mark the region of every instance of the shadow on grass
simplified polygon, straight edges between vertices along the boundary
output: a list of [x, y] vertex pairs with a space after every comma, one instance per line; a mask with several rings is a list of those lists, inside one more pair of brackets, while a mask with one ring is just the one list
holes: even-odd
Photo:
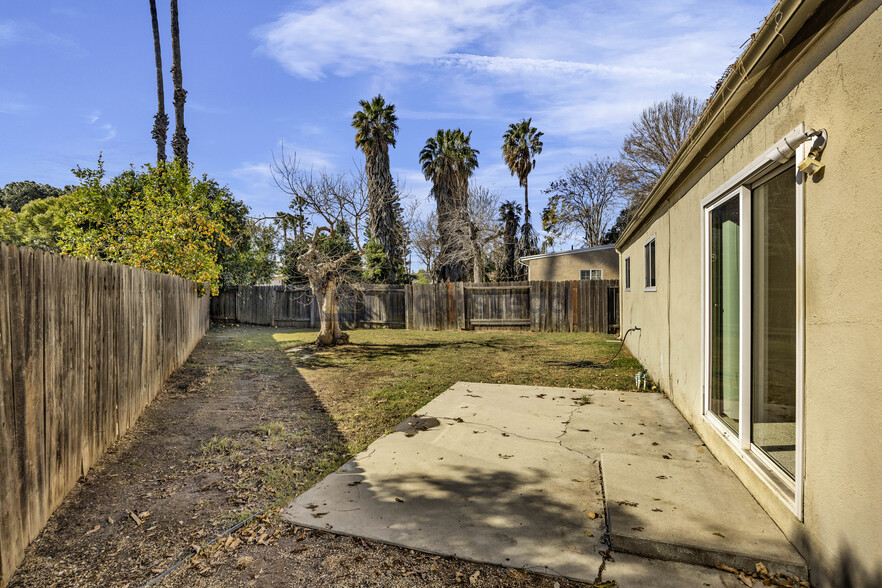
[[471, 349], [479, 348], [500, 351], [514, 351], [522, 345], [513, 345], [503, 339], [489, 339], [487, 340], [452, 341], [428, 341], [420, 343], [378, 343], [362, 342], [326, 349], [335, 351], [335, 355], [315, 355], [297, 366], [303, 369], [314, 369], [339, 366], [341, 360], [346, 361], [354, 358], [368, 360], [391, 358], [401, 361], [416, 362], [420, 357], [430, 353], [445, 351], [453, 353], [464, 353]]

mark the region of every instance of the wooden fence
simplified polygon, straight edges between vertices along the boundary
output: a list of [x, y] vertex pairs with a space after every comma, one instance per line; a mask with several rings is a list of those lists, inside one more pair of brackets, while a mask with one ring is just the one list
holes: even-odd
[[198, 297], [191, 281], [120, 265], [61, 256], [0, 243], [0, 587], [8, 582], [28, 543], [35, 538], [64, 496], [119, 436], [126, 432], [159, 391], [165, 378], [185, 361], [208, 327], [208, 296]]
[[[618, 329], [618, 280], [586, 280], [586, 281], [416, 284], [405, 286], [366, 285], [344, 288], [341, 297], [339, 316], [344, 328], [380, 326], [418, 330], [477, 329], [515, 329], [539, 331], [592, 332], [608, 333]], [[309, 290], [303, 287], [265, 286], [229, 288], [211, 301], [211, 317], [213, 321], [283, 326], [319, 327], [319, 318], [317, 308]]]
[[593, 332], [608, 333], [618, 329], [618, 280], [583, 280], [574, 281], [546, 282], [542, 281], [491, 283], [444, 283], [407, 286], [406, 306], [407, 328], [416, 330], [483, 329], [503, 328], [550, 332]]
[[[211, 301], [211, 320], [215, 322], [229, 322], [274, 326], [291, 326], [309, 328], [319, 328], [320, 320], [317, 304], [308, 287], [300, 286], [240, 286], [227, 288]], [[338, 315], [343, 328], [374, 327], [405, 328], [405, 286], [371, 285], [345, 286], [341, 287], [341, 296]]]

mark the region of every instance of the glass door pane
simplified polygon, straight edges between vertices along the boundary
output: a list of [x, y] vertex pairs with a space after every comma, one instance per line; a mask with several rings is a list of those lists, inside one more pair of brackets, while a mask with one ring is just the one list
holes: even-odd
[[751, 441], [791, 476], [795, 477], [796, 421], [796, 324], [797, 301], [796, 278], [796, 187], [793, 167], [752, 189], [752, 317]]
[[739, 400], [740, 289], [739, 285], [740, 267], [740, 204], [737, 195], [710, 210], [710, 338], [710, 386], [709, 409], [738, 434]]

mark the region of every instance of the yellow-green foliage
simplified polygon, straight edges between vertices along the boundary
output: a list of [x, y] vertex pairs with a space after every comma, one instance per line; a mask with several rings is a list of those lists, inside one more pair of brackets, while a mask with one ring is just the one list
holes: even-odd
[[74, 172], [82, 182], [65, 201], [66, 213], [63, 218], [59, 244], [62, 252], [75, 256], [116, 262], [144, 269], [175, 275], [202, 283], [209, 283], [213, 292], [218, 291], [221, 268], [217, 254], [219, 246], [228, 244], [226, 202], [231, 199], [229, 192], [204, 176], [200, 179], [192, 177], [189, 168], [177, 162], [144, 166], [143, 171], [128, 170], [105, 184], [103, 164], [99, 157], [98, 170], [76, 168]]

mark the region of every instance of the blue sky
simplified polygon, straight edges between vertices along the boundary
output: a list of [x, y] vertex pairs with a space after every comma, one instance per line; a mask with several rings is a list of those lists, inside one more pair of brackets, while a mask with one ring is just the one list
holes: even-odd
[[[359, 100], [381, 93], [398, 108], [400, 130], [397, 147], [391, 154], [393, 173], [405, 181], [410, 194], [428, 207], [428, 187], [419, 170], [418, 151], [439, 127], [469, 129], [481, 163], [473, 180], [521, 203], [522, 191], [501, 162], [500, 139], [508, 124], [529, 116], [544, 134], [545, 148], [531, 177], [530, 207], [536, 216], [547, 201], [541, 190], [568, 166], [597, 154], [614, 156], [628, 127], [643, 108], [678, 91], [704, 99], [772, 6], [769, 0], [546, 1], [502, 0], [338, 0], [322, 2], [180, 1], [183, 81], [188, 97], [185, 117], [194, 169], [217, 179], [259, 214], [287, 209], [288, 199], [272, 184], [268, 164], [282, 142], [306, 164], [341, 172], [364, 162], [354, 145], [350, 120]], [[28, 179], [60, 186], [76, 182], [71, 167], [94, 166], [101, 151], [110, 174], [153, 160], [156, 146], [150, 136], [156, 99], [152, 33], [148, 1], [95, 0], [81, 3], [36, 0], [4, 3], [0, 11], [0, 183]], [[171, 64], [168, 1], [157, 0], [166, 73]], [[165, 75], [167, 111], [172, 114], [170, 75]]]

